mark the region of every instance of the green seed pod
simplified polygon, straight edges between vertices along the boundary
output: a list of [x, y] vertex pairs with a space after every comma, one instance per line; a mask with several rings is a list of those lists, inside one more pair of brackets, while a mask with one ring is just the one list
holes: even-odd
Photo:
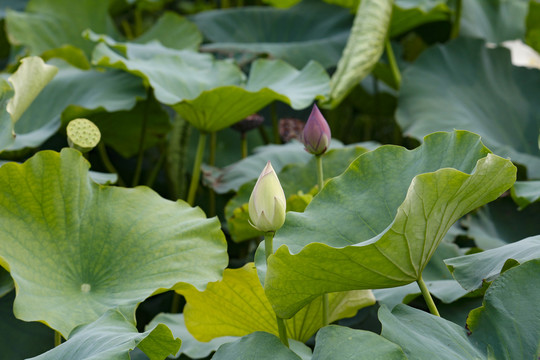
[[94, 123], [87, 119], [79, 118], [80, 119], [75, 119], [70, 122], [67, 127], [67, 131], [68, 143], [70, 147], [78, 150], [83, 153], [85, 153], [91, 150], [96, 147], [100, 140], [101, 134], [98, 127]]

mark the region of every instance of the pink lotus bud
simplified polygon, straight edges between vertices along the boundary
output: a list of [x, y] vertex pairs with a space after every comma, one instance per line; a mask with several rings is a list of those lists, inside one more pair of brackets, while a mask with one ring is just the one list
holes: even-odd
[[250, 197], [248, 210], [252, 226], [258, 230], [264, 232], [274, 232], [282, 226], [285, 220], [286, 205], [286, 201], [284, 193], [278, 178], [269, 161], [259, 177]]
[[304, 128], [302, 136], [306, 151], [315, 155], [321, 155], [328, 149], [331, 138], [331, 132], [328, 124], [320, 111], [315, 104]]

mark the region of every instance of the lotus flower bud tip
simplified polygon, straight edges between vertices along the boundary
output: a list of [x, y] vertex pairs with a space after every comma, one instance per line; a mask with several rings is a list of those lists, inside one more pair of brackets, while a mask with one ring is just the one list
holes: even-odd
[[249, 216], [253, 227], [263, 232], [274, 232], [282, 226], [285, 220], [286, 206], [286, 201], [284, 193], [278, 178], [270, 162], [270, 160], [261, 173], [252, 192], [249, 202]]
[[315, 155], [321, 155], [328, 149], [331, 138], [331, 132], [328, 124], [324, 117], [316, 105], [314, 105], [311, 113], [307, 121], [303, 131], [302, 138], [306, 151]]

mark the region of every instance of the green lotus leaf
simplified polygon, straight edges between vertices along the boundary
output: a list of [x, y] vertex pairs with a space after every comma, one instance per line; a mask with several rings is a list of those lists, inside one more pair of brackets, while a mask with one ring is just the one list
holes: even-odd
[[348, 10], [319, 1], [305, 1], [289, 9], [278, 9], [267, 7], [249, 7], [202, 12], [190, 18], [211, 43], [203, 45], [203, 49], [212, 51], [254, 54], [268, 54], [271, 58], [281, 59], [298, 68], [303, 67], [312, 60], [319, 62], [323, 67], [327, 68], [335, 66], [339, 60], [347, 39], [352, 22], [352, 16]]
[[221, 346], [211, 359], [216, 360], [272, 360], [276, 359], [285, 360], [302, 360], [301, 357], [281, 343], [278, 337], [272, 334], [264, 332], [254, 332], [234, 342], [225, 344]]
[[195, 24], [192, 23], [185, 18], [178, 15], [172, 12], [166, 11], [155, 23], [150, 29], [134, 40], [137, 43], [146, 43], [157, 40], [166, 47], [176, 49], [188, 49], [197, 50], [202, 41], [202, 36]]
[[413, 308], [405, 305], [398, 305], [390, 312], [387, 307], [381, 307], [379, 311], [379, 318], [383, 327], [381, 335], [401, 347], [409, 359], [425, 360], [432, 359], [436, 353], [437, 359], [446, 360], [486, 360], [485, 351], [478, 349], [470, 342], [466, 329], [447, 320]]
[[318, 333], [316, 339], [316, 344], [312, 360], [354, 359], [359, 360], [371, 360], [375, 359], [396, 360], [403, 360], [407, 358], [399, 346], [372, 332], [361, 330], [357, 330], [340, 326], [332, 325], [322, 328]]
[[[507, 157], [527, 167], [528, 175], [534, 178], [540, 176], [540, 152], [538, 145], [540, 103], [535, 92], [540, 79], [540, 70], [512, 66], [509, 50], [502, 48], [488, 49], [483, 41], [476, 39], [460, 38], [445, 45], [432, 47], [421, 54], [419, 58], [404, 72], [396, 118], [406, 134], [419, 138], [435, 131], [450, 131], [455, 128], [472, 131], [481, 135], [487, 146], [500, 156]], [[500, 91], [500, 89], [516, 89], [511, 91]]]
[[144, 333], [139, 333], [134, 325], [118, 310], [109, 310], [98, 319], [90, 324], [79, 327], [72, 334], [67, 341], [53, 349], [39, 356], [31, 358], [37, 360], [91, 360], [104, 359], [117, 360], [129, 359], [129, 351], [139, 347], [147, 355], [150, 360], [163, 360], [169, 355], [174, 355], [180, 347], [182, 340], [173, 337], [170, 329], [163, 324], [159, 324]]
[[70, 0], [29, 0], [25, 12], [7, 11], [6, 26], [8, 36], [12, 44], [27, 46], [31, 55], [40, 55], [44, 52], [68, 46], [72, 49], [79, 49], [79, 61], [84, 62], [90, 55], [93, 48], [93, 43], [83, 38], [81, 34], [86, 29], [91, 29], [97, 32], [107, 34], [116, 38], [120, 37], [108, 12], [110, 0], [82, 0], [74, 2]]
[[217, 219], [207, 220], [200, 209], [190, 207], [183, 202], [172, 202], [163, 199], [147, 187], [127, 189], [97, 185], [88, 178], [89, 165], [78, 151], [66, 147], [60, 154], [50, 151], [40, 152], [23, 164], [7, 163], [0, 168], [0, 217], [5, 224], [0, 231], [0, 265], [9, 270], [18, 290], [13, 311], [18, 318], [28, 321], [42, 321], [58, 331], [66, 337], [76, 326], [94, 321], [108, 309], [118, 307], [133, 323], [135, 309], [139, 303], [151, 295], [188, 284], [202, 290], [208, 282], [218, 280], [227, 262], [225, 239]]
[[[209, 341], [214, 338], [226, 336], [243, 336], [258, 331], [265, 331], [279, 336], [275, 314], [265, 295], [264, 289], [259, 280], [256, 269], [253, 263], [249, 263], [238, 269], [226, 269], [222, 281], [209, 284], [206, 290], [202, 292], [192, 288], [180, 291], [187, 301], [184, 311], [186, 326], [196, 339], [200, 341]], [[315, 300], [296, 314], [294, 318], [286, 320], [287, 334], [289, 338], [305, 343], [318, 329], [324, 326], [322, 322], [322, 302], [320, 298]], [[359, 309], [374, 304], [375, 300], [370, 291], [353, 291], [349, 292], [334, 293], [329, 295], [329, 321], [333, 322], [342, 318], [354, 316]]]
[[517, 210], [514, 202], [508, 196], [491, 203], [479, 209], [466, 218], [462, 220], [462, 224], [467, 228], [466, 236], [473, 239], [476, 247], [485, 250], [493, 249], [540, 233], [540, 223], [538, 220], [538, 212], [540, 209], [540, 204], [533, 204], [521, 211]]
[[288, 318], [313, 299], [324, 293], [357, 289], [374, 289], [401, 286], [417, 280], [451, 225], [466, 213], [496, 198], [515, 182], [516, 168], [510, 161], [492, 154], [485, 148], [477, 135], [464, 131], [456, 131], [451, 133], [436, 133], [425, 137], [423, 145], [411, 151], [395, 146], [383, 146], [359, 156], [342, 175], [329, 181], [303, 213], [288, 213], [284, 226], [277, 232], [274, 241], [275, 254], [269, 258], [265, 284], [267, 296], [279, 316]]
[[537, 303], [540, 296], [540, 259], [534, 259], [524, 263], [507, 271], [494, 281], [486, 292], [482, 307], [471, 311], [467, 320], [468, 329], [472, 332], [470, 339], [477, 347], [487, 352], [490, 359], [537, 359], [540, 355], [540, 308]]
[[14, 142], [14, 126], [45, 86], [51, 81], [59, 70], [54, 66], [45, 64], [41, 58], [37, 57], [29, 57], [21, 60], [21, 64], [15, 73], [7, 79], [12, 84], [13, 89], [2, 79], [0, 79], [0, 150], [7, 148]]
[[520, 211], [526, 207], [531, 204], [540, 200], [540, 181], [517, 181], [514, 185], [511, 190], [511, 195], [516, 204], [518, 204]]
[[54, 345], [54, 331], [40, 323], [31, 323], [18, 320], [13, 314], [13, 301], [15, 297], [15, 292], [12, 292], [6, 296], [0, 298], [0, 317], [3, 321], [0, 321], [0, 349], [2, 349], [2, 358], [11, 360], [24, 359], [41, 354], [51, 349]]
[[56, 58], [52, 63], [59, 68], [58, 74], [54, 78], [37, 97], [23, 114], [19, 121], [15, 125], [15, 132], [17, 136], [8, 150], [17, 150], [27, 147], [36, 147], [40, 145], [55, 133], [60, 127], [62, 118], [67, 121], [78, 117], [82, 114], [87, 115], [107, 111], [111, 112], [130, 109], [135, 105], [137, 98], [145, 98], [146, 92], [139, 78], [120, 71], [108, 71], [104, 72], [93, 70], [84, 71], [71, 66]]
[[507, 40], [522, 39], [525, 35], [525, 20], [527, 15], [530, 1], [526, 0], [498, 0], [486, 1], [466, 0], [462, 2], [462, 9], [460, 35], [469, 37], [482, 38], [488, 41], [497, 43]]
[[[301, 194], [308, 194], [317, 183], [317, 168], [316, 159], [305, 151], [302, 146], [301, 151], [307, 155], [308, 162], [291, 164], [287, 165], [282, 171], [276, 170], [287, 199], [287, 210], [291, 211], [289, 206], [294, 199], [292, 197]], [[225, 214], [227, 221], [229, 232], [234, 241], [238, 242], [262, 235], [262, 233], [251, 226], [248, 221], [249, 217], [247, 210], [247, 205], [256, 180], [253, 180], [240, 187], [237, 194], [228, 202], [225, 208]], [[342, 173], [354, 159], [366, 151], [363, 147], [352, 145], [341, 148], [335, 148], [328, 151], [323, 158], [323, 173], [326, 179], [336, 176]], [[263, 151], [260, 158], [256, 158], [258, 154], [253, 157], [252, 160], [258, 162], [265, 158], [272, 161], [272, 165], [274, 165], [274, 159], [268, 151]], [[259, 171], [264, 167], [264, 162], [251, 168], [252, 173]], [[287, 156], [285, 160], [291, 161], [293, 156]], [[280, 157], [286, 155], [286, 152], [279, 152]], [[247, 164], [249, 156], [242, 165]], [[283, 162], [278, 161], [277, 163], [283, 165]], [[279, 150], [275, 147], [268, 150], [274, 149]], [[290, 148], [296, 145], [289, 145]]]
[[[447, 259], [457, 257], [463, 254], [456, 245], [443, 241], [438, 247], [423, 272], [422, 276], [426, 283], [431, 294], [440, 300], [444, 303], [451, 303], [465, 296], [468, 292], [453, 278], [451, 273], [446, 266], [444, 260]], [[421, 290], [416, 283], [412, 283], [400, 287], [374, 290], [373, 292], [378, 302], [386, 305], [391, 308], [400, 303], [408, 303], [413, 300], [421, 294]]]
[[482, 287], [483, 283], [492, 281], [509, 268], [532, 259], [540, 258], [540, 236], [535, 236], [510, 244], [493, 249], [478, 253], [444, 260], [449, 269], [461, 286], [469, 291], [475, 290]]
[[211, 55], [196, 53], [192, 51], [168, 49], [155, 42], [143, 45], [130, 43], [121, 44], [113, 43], [105, 38], [100, 38], [102, 42], [97, 45], [93, 55], [94, 63], [98, 65], [119, 68], [140, 76], [153, 87], [157, 100], [165, 104], [171, 105], [181, 116], [202, 132], [213, 132], [225, 128], [256, 112], [273, 101], [278, 100], [286, 103], [294, 109], [301, 109], [310, 105], [314, 99], [323, 97], [328, 91], [328, 76], [323, 68], [315, 62], [309, 63], [300, 71], [280, 60], [258, 60], [252, 63], [250, 77], [246, 83], [243, 74], [238, 67], [229, 61], [213, 59]]
[[174, 337], [179, 338], [182, 340], [181, 348], [175, 356], [176, 359], [182, 354], [184, 354], [190, 358], [195, 359], [205, 358], [218, 349], [223, 344], [232, 342], [238, 339], [237, 337], [227, 336], [215, 338], [207, 342], [201, 342], [194, 338], [192, 334], [187, 330], [184, 319], [184, 313], [175, 314], [159, 313], [146, 327], [147, 330], [152, 328], [159, 324], [164, 324], [170, 329]]
[[15, 10], [19, 11], [23, 11], [26, 6], [28, 1], [26, 0], [4, 0], [0, 6], [0, 19], [4, 19], [5, 18], [7, 9]]
[[338, 63], [336, 71], [332, 76], [330, 86], [330, 93], [329, 98], [325, 99], [324, 106], [333, 108], [340, 104], [355, 86], [372, 71], [383, 52], [384, 44], [387, 39], [387, 34], [391, 17], [393, 0], [364, 0], [359, 4], [351, 32], [341, 58]]

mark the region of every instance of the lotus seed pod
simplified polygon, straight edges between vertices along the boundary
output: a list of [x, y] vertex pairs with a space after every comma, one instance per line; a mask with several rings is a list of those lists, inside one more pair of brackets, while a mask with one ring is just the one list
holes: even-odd
[[70, 147], [78, 150], [83, 153], [87, 152], [91, 150], [96, 147], [100, 140], [101, 134], [98, 127], [94, 123], [87, 119], [79, 118], [71, 121], [68, 125], [66, 131], [67, 131], [68, 143]]
[[331, 134], [329, 126], [324, 117], [316, 105], [314, 105], [312, 111], [304, 128], [302, 138], [306, 151], [315, 155], [321, 155], [328, 149], [331, 138]]
[[269, 161], [259, 177], [251, 195], [248, 206], [251, 225], [258, 230], [264, 232], [274, 232], [282, 226], [285, 220], [286, 208], [286, 199], [282, 188], [278, 178]]

